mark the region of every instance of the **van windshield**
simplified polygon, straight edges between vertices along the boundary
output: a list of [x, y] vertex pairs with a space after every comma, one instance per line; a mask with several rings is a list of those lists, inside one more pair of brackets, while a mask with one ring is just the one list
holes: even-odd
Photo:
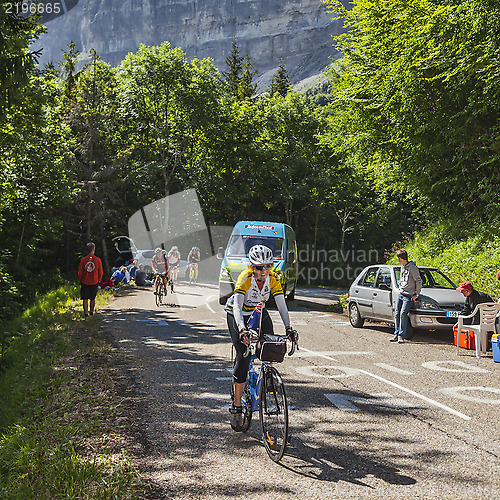
[[227, 257], [239, 257], [244, 258], [248, 256], [248, 253], [251, 247], [255, 245], [265, 245], [273, 251], [273, 255], [275, 259], [283, 259], [283, 249], [284, 239], [277, 237], [256, 236], [240, 235], [233, 235], [230, 240], [227, 252]]

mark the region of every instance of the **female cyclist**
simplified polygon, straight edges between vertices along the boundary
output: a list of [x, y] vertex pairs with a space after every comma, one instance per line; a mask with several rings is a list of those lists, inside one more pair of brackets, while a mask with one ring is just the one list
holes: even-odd
[[234, 293], [226, 303], [227, 321], [231, 339], [236, 351], [236, 361], [233, 372], [234, 400], [231, 410], [233, 428], [241, 427], [242, 421], [242, 410], [241, 399], [249, 368], [250, 356], [244, 357], [249, 342], [246, 325], [251, 314], [257, 305], [262, 303], [261, 333], [274, 334], [273, 325], [270, 316], [264, 306], [271, 294], [274, 296], [276, 304], [287, 333], [293, 342], [293, 333], [283, 292], [279, 278], [271, 269], [273, 265], [273, 253], [269, 248], [263, 245], [256, 245], [250, 248], [249, 255], [250, 264], [248, 269], [243, 271], [239, 276], [236, 283]]

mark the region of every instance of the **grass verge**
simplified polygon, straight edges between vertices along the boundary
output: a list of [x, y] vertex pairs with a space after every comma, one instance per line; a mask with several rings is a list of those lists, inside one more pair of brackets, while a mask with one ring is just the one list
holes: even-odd
[[[4, 353], [0, 362], [0, 499], [44, 498], [87, 499], [137, 498], [137, 476], [126, 450], [129, 438], [128, 425], [116, 389], [119, 361], [110, 347], [98, 334], [99, 315], [87, 321], [82, 320], [81, 304], [76, 287], [66, 286], [41, 298], [37, 304], [7, 326], [8, 333], [19, 336]], [[100, 293], [97, 300], [98, 307], [111, 298], [109, 293]]]

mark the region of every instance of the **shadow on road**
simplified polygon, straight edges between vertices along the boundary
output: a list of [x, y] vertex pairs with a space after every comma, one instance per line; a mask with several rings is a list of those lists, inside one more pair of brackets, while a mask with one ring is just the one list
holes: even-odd
[[[112, 346], [122, 352], [129, 361], [126, 372], [130, 385], [136, 396], [137, 415], [142, 415], [142, 421], [133, 425], [143, 429], [144, 451], [139, 460], [152, 498], [179, 496], [202, 498], [216, 496], [241, 497], [247, 494], [275, 494], [307, 496], [307, 491], [275, 479], [279, 471], [268, 459], [260, 440], [258, 416], [247, 434], [234, 433], [229, 426], [229, 388], [230, 344], [226, 327], [217, 328], [179, 322], [176, 313], [179, 309], [121, 309], [117, 307], [104, 313], [102, 317], [102, 329], [112, 340]], [[420, 438], [389, 436], [381, 426], [366, 426], [361, 432], [345, 431], [332, 418], [330, 411], [320, 412], [322, 418], [317, 421], [300, 421], [297, 412], [291, 411], [291, 443], [282, 463], [282, 469], [310, 479], [321, 489], [325, 484], [332, 492], [339, 481], [370, 488], [368, 478], [372, 476], [390, 485], [412, 485], [417, 480], [407, 475], [404, 465], [408, 461], [407, 446]], [[311, 402], [325, 401], [323, 388], [317, 383], [290, 378], [285, 383], [291, 399], [299, 408], [309, 408]], [[426, 473], [435, 461], [447, 461], [455, 452], [443, 453], [430, 450], [426, 456], [413, 457], [413, 470], [426, 467]], [[404, 415], [405, 410], [366, 404], [363, 408], [363, 415], [370, 414], [384, 415], [388, 418]], [[260, 478], [259, 482], [245, 480], [244, 467]], [[366, 398], [371, 396], [361, 392], [343, 391], [348, 395]], [[448, 473], [458, 482], [462, 481], [460, 471]], [[269, 465], [269, 474], [263, 474], [263, 463]], [[234, 463], [232, 480], [227, 475]], [[222, 464], [216, 462], [222, 457], [227, 457]]]

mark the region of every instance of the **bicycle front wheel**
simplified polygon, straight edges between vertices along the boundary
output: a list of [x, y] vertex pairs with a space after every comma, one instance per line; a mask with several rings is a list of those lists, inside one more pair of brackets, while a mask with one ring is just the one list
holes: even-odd
[[[234, 427], [232, 423], [231, 426], [235, 431], [240, 432], [247, 432], [250, 427], [252, 419], [252, 403], [249, 384], [249, 382], [247, 379], [242, 397], [242, 412], [240, 425], [238, 427]], [[231, 399], [234, 403], [234, 384], [231, 387]]]
[[288, 408], [284, 384], [278, 371], [273, 366], [263, 366], [264, 371], [263, 376], [261, 381], [259, 403], [259, 415], [263, 442], [268, 454], [273, 461], [278, 462], [283, 456], [286, 448], [288, 435]]
[[155, 298], [157, 308], [158, 307], [162, 305], [163, 297], [163, 286], [160, 279], [156, 287], [156, 293]]

